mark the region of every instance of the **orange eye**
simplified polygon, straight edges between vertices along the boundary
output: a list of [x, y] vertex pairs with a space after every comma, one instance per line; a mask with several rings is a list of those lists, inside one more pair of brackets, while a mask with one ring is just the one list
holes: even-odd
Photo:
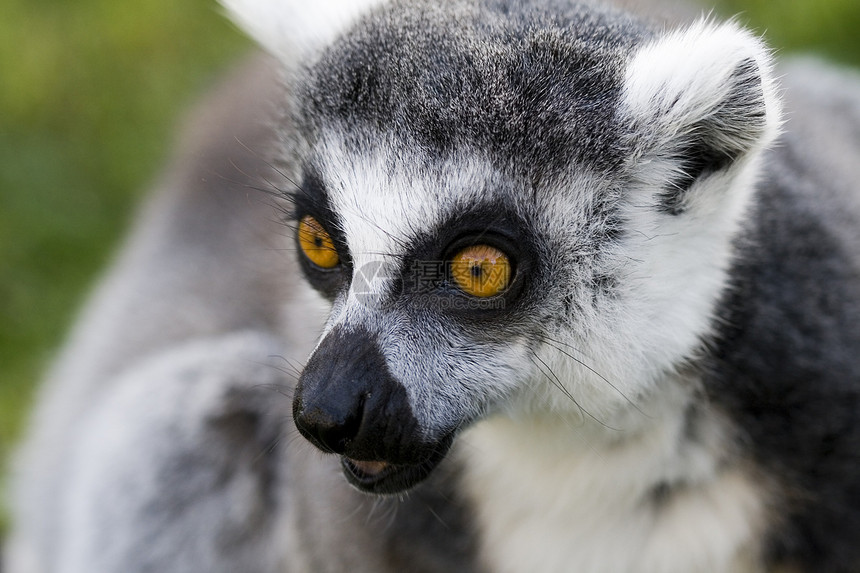
[[299, 223], [298, 230], [298, 236], [299, 244], [303, 253], [314, 265], [326, 269], [334, 268], [339, 264], [340, 260], [331, 237], [317, 220], [310, 216], [304, 216]]
[[465, 248], [457, 253], [451, 261], [451, 275], [461, 290], [470, 295], [478, 297], [492, 297], [502, 292], [510, 285], [511, 277], [511, 265], [508, 256], [497, 248], [487, 245], [474, 245]]

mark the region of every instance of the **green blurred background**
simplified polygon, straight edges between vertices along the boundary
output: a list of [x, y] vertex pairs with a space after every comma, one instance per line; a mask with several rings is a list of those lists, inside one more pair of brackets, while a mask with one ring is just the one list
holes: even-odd
[[[84, 296], [113, 251], [145, 188], [170, 150], [171, 130], [181, 112], [251, 45], [224, 19], [214, 0], [143, 0], [130, 4], [109, 0], [4, 0], [0, 16], [0, 470], [21, 430], [37, 379], [49, 363]], [[781, 54], [809, 50], [846, 63], [860, 64], [860, 0], [721, 0], [717, 13], [740, 14], [740, 21], [765, 34]]]

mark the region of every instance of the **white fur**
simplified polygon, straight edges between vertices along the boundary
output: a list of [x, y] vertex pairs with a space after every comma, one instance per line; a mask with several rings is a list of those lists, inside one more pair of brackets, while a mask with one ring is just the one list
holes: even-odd
[[[579, 323], [567, 325], [552, 334], [564, 344], [563, 348], [544, 348], [540, 353], [550, 371], [576, 395], [578, 405], [605, 422], [611, 419], [615, 411], [651, 388], [686, 359], [691, 357], [714, 322], [713, 312], [726, 284], [733, 240], [752, 196], [761, 152], [773, 141], [779, 130], [780, 106], [770, 76], [770, 55], [760, 41], [732, 23], [716, 25], [703, 20], [687, 29], [667, 34], [640, 49], [628, 66], [619, 116], [636, 127], [638, 153], [629, 158], [626, 179], [621, 185], [621, 210], [629, 229], [619, 247], [603, 253], [603, 270], [621, 279], [612, 299], [594, 304], [580, 303]], [[700, 120], [711, 118], [728, 96], [729, 76], [747, 59], [754, 59], [761, 74], [766, 119], [764, 129], [731, 134], [748, 140], [729, 142], [746, 150], [730, 168], [695, 182], [685, 193], [685, 211], [678, 216], [662, 212], [659, 204], [667, 184], [678, 171], [677, 152], [695, 136]], [[576, 244], [571, 221], [586, 210], [590, 195], [610, 193], [613, 185], [578, 173], [559, 185], [567, 190], [543, 208], [549, 235], [562, 249], [565, 242]], [[552, 410], [572, 407], [570, 400], [556, 390]], [[712, 136], [722, 135], [718, 127]]]
[[[427, 232], [465, 205], [478, 201], [499, 175], [482, 158], [466, 155], [453, 159], [435, 171], [417, 170], [418, 158], [409, 156], [393, 142], [379, 141], [376, 147], [363, 149], [360, 157], [350, 153], [335, 134], [329, 134], [316, 146], [315, 155], [325, 176], [330, 204], [337, 213], [353, 259], [354, 275], [348, 294], [334, 304], [323, 336], [336, 325], [347, 327], [361, 325], [377, 335], [391, 371], [405, 387], [415, 414], [427, 432], [459, 426], [463, 420], [485, 410], [487, 405], [509, 395], [529, 377], [529, 370], [518, 367], [529, 362], [526, 342], [513, 337], [505, 346], [481, 344], [460, 333], [449, 324], [436, 323], [434, 329], [426, 322], [418, 330], [405, 314], [376, 306], [388, 295], [393, 276], [385, 272], [374, 275], [381, 265], [387, 265], [399, 272], [405, 259], [405, 247], [422, 232]], [[456, 361], [451, 362], [440, 359], [439, 348], [455, 348]], [[368, 271], [374, 278], [371, 282], [356, 280], [355, 275]]]
[[[758, 548], [753, 544], [764, 524], [766, 500], [761, 487], [742, 466], [720, 466], [727, 438], [716, 416], [703, 422], [704, 442], [683, 446], [683, 410], [688, 397], [679, 385], [671, 392], [661, 393], [639, 417], [638, 427], [627, 432], [609, 432], [591, 420], [577, 426], [564, 417], [546, 415], [517, 419], [499, 417], [487, 419], [462, 436], [459, 454], [465, 462], [467, 491], [477, 506], [477, 523], [482, 535], [482, 557], [489, 570], [500, 572], [540, 571], [546, 573], [754, 573]], [[652, 491], [661, 483], [680, 488], [661, 503], [654, 500]]]
[[293, 0], [221, 0], [234, 22], [265, 49], [285, 63], [291, 64], [299, 58], [314, 50], [327, 44], [368, 10], [385, 0], [318, 0], [301, 2]]
[[772, 56], [761, 40], [732, 21], [719, 24], [703, 19], [689, 27], [673, 32], [655, 40], [638, 51], [627, 68], [624, 86], [623, 105], [627, 114], [640, 120], [644, 132], [651, 135], [653, 146], [659, 148], [688, 135], [698, 120], [710, 116], [726, 97], [731, 84], [727, 81], [740, 63], [749, 59], [754, 60], [761, 74], [767, 116], [766, 129], [759, 141], [753, 142], [758, 150], [772, 141], [778, 133], [780, 122], [780, 105], [772, 75]]

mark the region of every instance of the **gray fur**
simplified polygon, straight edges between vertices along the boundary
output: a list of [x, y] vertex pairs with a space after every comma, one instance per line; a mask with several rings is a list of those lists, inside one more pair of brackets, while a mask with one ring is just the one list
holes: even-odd
[[754, 215], [742, 236], [733, 284], [721, 315], [725, 322], [712, 355], [703, 361], [710, 375], [707, 384], [712, 402], [730, 413], [752, 438], [748, 448], [770, 474], [778, 477], [784, 495], [780, 525], [773, 531], [768, 550], [776, 561], [797, 562], [799, 570], [854, 571], [860, 566], [853, 533], [858, 527], [858, 424], [860, 420], [860, 368], [856, 352], [860, 344], [860, 301], [857, 296], [860, 244], [857, 156], [860, 151], [860, 75], [824, 66], [819, 62], [801, 60], [783, 68], [787, 121], [781, 143], [771, 151]]
[[[410, 148], [421, 148], [443, 157], [463, 148], [474, 148], [493, 154], [493, 163], [524, 169], [524, 176], [539, 179], [582, 162], [603, 169], [615, 168], [629, 151], [622, 148], [614, 115], [621, 86], [622, 61], [650, 32], [637, 21], [603, 7], [585, 11], [567, 2], [534, 2], [514, 5], [507, 1], [449, 2], [426, 10], [420, 2], [388, 10], [327, 50], [302, 84], [300, 117], [313, 122], [338, 120], [348, 125], [340, 131], [354, 135], [356, 147], [375, 139], [374, 134], [359, 135], [383, 127]], [[317, 136], [313, 127], [302, 125], [310, 142]]]
[[[786, 132], [772, 151], [762, 151], [776, 117], [766, 66], [746, 59], [724, 65], [720, 96], [680, 105], [666, 82], [644, 108], [630, 92], [631, 60], [664, 32], [657, 26], [599, 7], [561, 2], [456, 1], [436, 9], [411, 0], [380, 8], [282, 83], [272, 60], [256, 60], [237, 73], [203, 106], [121, 255], [86, 310], [44, 389], [13, 480], [14, 529], [6, 565], [12, 573], [93, 573], [161, 571], [473, 571], [539, 569], [593, 571], [851, 571], [860, 565], [852, 537], [860, 521], [860, 497], [856, 489], [860, 303], [857, 294], [860, 80], [813, 62], [785, 67]], [[408, 420], [428, 443], [457, 435], [450, 453], [423, 481], [397, 496], [371, 497], [346, 484], [338, 457], [320, 453], [298, 435], [290, 415], [294, 394], [306, 392], [310, 374], [299, 375], [308, 355], [317, 372], [334, 363], [348, 384], [358, 363], [363, 385], [383, 372], [409, 412], [387, 411], [385, 438], [345, 452], [400, 452], [416, 437], [396, 434]], [[496, 311], [444, 307], [458, 294], [407, 280], [416, 262], [444, 259], [460, 234], [478, 228], [517, 256], [519, 278]], [[324, 279], [298, 255], [287, 219], [307, 211], [329, 227], [346, 264]], [[654, 283], [667, 254], [702, 272], [665, 293]], [[352, 334], [370, 350], [356, 358], [337, 350]], [[693, 261], [675, 237], [708, 239]], [[381, 259], [388, 270], [367, 283], [354, 278]], [[609, 539], [612, 551], [592, 553]], [[715, 230], [686, 222], [713, 221]]]

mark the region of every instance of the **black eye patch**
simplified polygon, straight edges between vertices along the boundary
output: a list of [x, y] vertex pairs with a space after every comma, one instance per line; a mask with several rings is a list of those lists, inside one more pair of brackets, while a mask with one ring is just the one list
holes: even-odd
[[[340, 259], [340, 264], [331, 268], [323, 268], [313, 263], [304, 256], [298, 256], [300, 266], [312, 287], [328, 299], [332, 300], [349, 285], [349, 281], [352, 274], [352, 262], [340, 220], [330, 206], [328, 195], [323, 181], [314, 170], [306, 169], [302, 182], [294, 195], [294, 205], [292, 217], [296, 225], [306, 217], [311, 217], [321, 225], [330, 237]], [[297, 229], [294, 237], [297, 253], [302, 251]]]
[[[508, 319], [526, 304], [530, 293], [529, 286], [539, 268], [535, 238], [528, 232], [529, 226], [519, 214], [499, 204], [477, 205], [454, 214], [435, 228], [416, 240], [404, 261], [402, 289], [404, 304], [459, 317], [470, 323]], [[458, 258], [463, 251], [478, 246], [480, 251], [503, 253], [509, 266], [506, 272], [504, 288], [477, 290], [463, 286], [463, 269], [458, 269]], [[494, 270], [488, 267], [487, 272]]]

